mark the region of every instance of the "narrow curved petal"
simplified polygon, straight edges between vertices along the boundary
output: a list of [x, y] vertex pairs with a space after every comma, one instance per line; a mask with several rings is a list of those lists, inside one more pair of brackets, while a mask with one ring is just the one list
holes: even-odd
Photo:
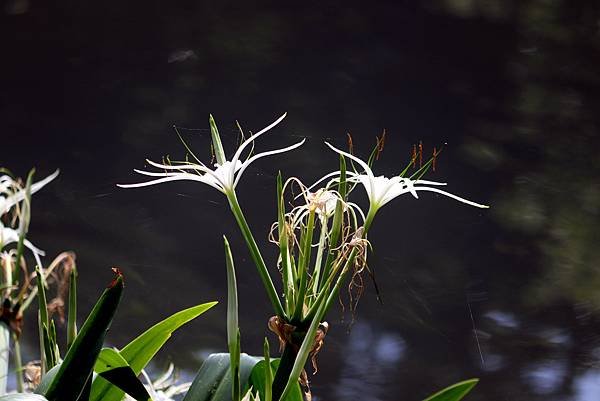
[[439, 182], [424, 180], [416, 180], [412, 182], [416, 185], [429, 185], [446, 186], [447, 184], [448, 183]]
[[356, 162], [363, 168], [365, 172], [371, 179], [375, 177], [371, 169], [368, 165], [368, 164], [359, 158], [347, 152], [341, 150], [335, 147], [329, 143], [325, 142], [326, 145], [334, 151], [342, 155], [351, 159]]
[[[311, 190], [322, 182], [331, 177], [339, 176], [342, 173], [339, 171], [335, 171], [325, 175], [313, 183], [313, 184], [306, 188], [307, 192]], [[296, 198], [301, 195], [301, 194], [297, 196], [296, 197]]]
[[489, 206], [476, 203], [460, 197], [456, 195], [450, 193], [436, 188], [422, 187], [416, 187], [414, 188], [418, 191], [428, 191], [438, 193], [445, 196], [449, 197], [458, 201], [475, 207], [482, 208], [489, 208]]
[[157, 177], [163, 177], [176, 176], [182, 173], [178, 172], [169, 173], [159, 172], [152, 172], [136, 169], [132, 170], [141, 175]]
[[231, 161], [235, 165], [239, 159], [244, 149], [256, 139], [260, 136], [274, 127], [282, 121], [286, 117], [287, 113], [285, 113], [275, 121], [255, 134], [251, 136], [245, 141], [242, 143], [235, 153]]
[[[19, 234], [17, 230], [7, 227], [1, 227], [1, 234], [0, 241], [4, 247], [5, 246], [11, 243], [15, 243], [19, 241]], [[34, 253], [42, 256], [46, 255], [44, 251], [34, 246], [29, 240], [25, 239], [23, 244]]]
[[353, 202], [347, 202], [347, 205], [351, 207], [355, 210], [358, 211], [362, 219], [363, 223], [366, 221], [366, 217], [359, 205]]
[[[7, 213], [13, 206], [25, 199], [25, 195], [26, 193], [25, 189], [23, 189], [5, 198], [0, 198], [0, 215]], [[38, 191], [47, 184], [53, 180], [59, 175], [60, 171], [58, 168], [56, 171], [44, 179], [34, 183], [31, 186], [31, 195]]]
[[253, 156], [244, 162], [241, 167], [237, 173], [235, 180], [233, 184], [233, 188], [235, 188], [239, 182], [240, 178], [245, 170], [250, 164], [258, 159], [263, 157], [281, 153], [287, 152], [297, 148], [301, 146], [305, 143], [306, 139], [304, 139], [297, 143], [293, 145], [283, 148], [265, 152], [260, 153]]
[[[179, 171], [179, 172], [168, 173], [164, 172], [149, 172], [144, 170], [134, 169], [134, 173], [135, 172], [142, 175], [150, 176], [163, 177], [167, 177], [179, 175], [183, 174], [184, 175], [198, 176], [203, 177], [200, 175], [184, 172]], [[214, 180], [224, 185], [223, 181], [219, 175], [215, 174], [215, 171], [205, 167], [200, 166], [196, 166], [195, 170], [202, 172], [204, 172], [207, 180], [210, 177], [214, 178]]]
[[371, 194], [375, 193], [375, 190], [373, 182], [375, 177], [370, 167], [364, 161], [353, 155], [347, 152], [341, 151], [343, 150], [338, 149], [329, 143], [325, 142], [326, 145], [334, 151], [346, 157], [347, 157], [356, 162], [362, 167], [369, 178], [370, 190], [368, 190]]
[[118, 187], [125, 188], [136, 188], [150, 186], [167, 182], [175, 181], [188, 180], [200, 182], [208, 185], [224, 193], [224, 189], [214, 182], [210, 180], [208, 180], [202, 176], [194, 174], [181, 173], [175, 176], [170, 176], [146, 182], [134, 184], [117, 184]]

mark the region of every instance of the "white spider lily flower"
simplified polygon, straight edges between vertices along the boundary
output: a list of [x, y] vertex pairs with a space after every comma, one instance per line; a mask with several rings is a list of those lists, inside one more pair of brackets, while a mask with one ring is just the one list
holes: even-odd
[[[152, 166], [167, 171], [161, 172], [152, 172], [135, 169], [134, 171], [140, 174], [152, 177], [161, 177], [150, 181], [136, 184], [117, 184], [123, 188], [131, 188], [148, 186], [172, 181], [187, 180], [200, 182], [208, 185], [227, 195], [233, 193], [243, 173], [250, 164], [263, 157], [290, 151], [302, 145], [305, 139], [293, 145], [283, 148], [264, 152], [253, 155], [243, 162], [240, 159], [243, 151], [259, 137], [281, 122], [285, 118], [287, 113], [285, 113], [271, 124], [250, 137], [242, 143], [236, 151], [231, 160], [226, 160], [218, 134], [215, 126], [213, 133], [213, 143], [217, 159], [213, 170], [201, 162], [195, 163], [187, 162], [174, 165], [154, 162], [149, 160], [146, 161]], [[211, 130], [214, 123], [211, 117]]]
[[[2, 175], [0, 178], [0, 215], [8, 213], [12, 207], [25, 199], [25, 188], [21, 188], [9, 175]], [[58, 176], [60, 171], [57, 169], [56, 171], [44, 179], [32, 184], [30, 189], [30, 193], [33, 194], [38, 191]]]
[[333, 191], [328, 190], [321, 188], [315, 192], [311, 192], [307, 191], [307, 195], [306, 197], [309, 204], [316, 208], [317, 213], [324, 218], [331, 216], [335, 211], [335, 210], [339, 196]]
[[[390, 178], [383, 176], [375, 176], [371, 169], [366, 162], [351, 154], [336, 148], [329, 143], [325, 142], [327, 146], [339, 154], [349, 158], [359, 164], [365, 173], [346, 172], [349, 176], [348, 181], [362, 184], [366, 190], [370, 203], [370, 214], [375, 212], [381, 207], [400, 195], [411, 193], [414, 197], [418, 199], [418, 191], [425, 191], [434, 192], [451, 198], [474, 207], [483, 208], [489, 208], [489, 206], [480, 204], [463, 198], [435, 187], [436, 186], [444, 186], [446, 183], [424, 180], [412, 180], [409, 178], [397, 176]], [[331, 173], [316, 182], [332, 177]]]

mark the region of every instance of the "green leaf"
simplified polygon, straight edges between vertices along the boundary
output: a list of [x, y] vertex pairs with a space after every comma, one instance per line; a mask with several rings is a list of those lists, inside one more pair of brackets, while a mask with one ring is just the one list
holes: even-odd
[[106, 333], [109, 328], [121, 298], [124, 285], [122, 275], [117, 271], [117, 275], [101, 296], [83, 325], [81, 331], [70, 348], [52, 381], [43, 395], [50, 401], [59, 401], [76, 400], [83, 390], [91, 374], [98, 355], [102, 347]]
[[138, 401], [146, 401], [151, 399], [146, 389], [130, 366], [117, 350], [109, 348], [103, 348], [99, 355], [95, 365], [94, 370], [98, 375], [121, 389]]
[[[121, 356], [126, 360], [136, 375], [140, 375], [141, 371], [170, 337], [173, 332], [186, 323], [192, 320], [217, 304], [217, 302], [210, 302], [186, 309], [176, 313], [160, 322], [156, 324], [132, 341], [120, 351]], [[101, 377], [97, 377], [92, 386], [90, 401], [120, 401], [123, 397], [123, 391], [115, 387]]]
[[227, 238], [223, 235], [227, 273], [228, 293], [227, 318], [227, 336], [232, 378], [233, 382], [232, 391], [232, 397], [233, 401], [240, 401], [241, 395], [239, 365], [241, 349], [240, 346], [240, 335], [238, 321], [238, 307], [237, 288], [234, 264], [232, 253]]
[[45, 292], [45, 287], [44, 278], [40, 270], [41, 266], [36, 266], [35, 270], [37, 279], [37, 288], [38, 292], [37, 296], [38, 300], [38, 324], [40, 344], [40, 350], [42, 366], [42, 373], [44, 373], [55, 365], [51, 363], [52, 359], [52, 355], [49, 348], [48, 328], [49, 322], [48, 320], [47, 303]]
[[[250, 375], [249, 384], [260, 396], [261, 401], [265, 400], [266, 401], [268, 396], [265, 392], [265, 384], [267, 381], [267, 375], [269, 374], [265, 368], [267, 363], [263, 360], [256, 364]], [[303, 397], [298, 381], [295, 386], [290, 391], [284, 401], [303, 401]], [[271, 368], [269, 373], [272, 378], [279, 366], [280, 358], [271, 360], [270, 364]]]
[[[197, 374], [190, 388], [183, 401], [232, 401], [232, 387], [230, 363], [230, 357], [228, 353], [219, 353], [217, 354], [211, 354], [202, 365]], [[255, 357], [242, 353], [240, 356], [240, 382], [245, 392], [249, 389], [248, 380], [253, 368], [263, 357]]]
[[[264, 401], [272, 401], [272, 392], [273, 376], [273, 372], [270, 368], [266, 368], [262, 371], [264, 371], [265, 380], [264, 381], [264, 396], [260, 397]], [[265, 366], [271, 366], [270, 355], [270, 349], [268, 340], [265, 336], [263, 349], [264, 353], [264, 361]]]
[[209, 116], [209, 125], [210, 125], [213, 147], [216, 158], [219, 165], [223, 165], [225, 163], [226, 159], [225, 153], [223, 148], [217, 127], [214, 119], [211, 113]]
[[[35, 169], [31, 169], [26, 180], [25, 191], [25, 195], [19, 221], [19, 238], [17, 246], [16, 260], [18, 265], [20, 265], [20, 261], [24, 251], [24, 242], [28, 231], [31, 213], [31, 189], [34, 173], [35, 175]], [[18, 282], [19, 280], [20, 269], [15, 269], [15, 277], [13, 278], [13, 282]]]
[[68, 312], [67, 329], [67, 351], [71, 346], [75, 339], [77, 335], [77, 325], [76, 321], [77, 309], [77, 270], [74, 265], [70, 273], [69, 284]]
[[14, 394], [12, 394], [1, 396], [0, 397], [0, 401], [48, 401], [46, 398], [38, 394], [18, 393]]
[[478, 383], [479, 379], [470, 379], [452, 385], [444, 389], [425, 399], [424, 401], [457, 401], [461, 400], [464, 396], [470, 392], [474, 386]]

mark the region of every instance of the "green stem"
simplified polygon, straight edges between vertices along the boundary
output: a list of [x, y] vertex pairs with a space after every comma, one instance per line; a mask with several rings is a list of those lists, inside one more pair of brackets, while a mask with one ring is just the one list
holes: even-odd
[[24, 242], [28, 231], [29, 225], [31, 206], [31, 187], [33, 179], [33, 175], [35, 174], [35, 169], [32, 169], [28, 175], [25, 188], [25, 196], [22, 213], [19, 219], [19, 237], [17, 245], [16, 260], [13, 281], [15, 283], [19, 282], [21, 270], [21, 257], [23, 256], [24, 248]]
[[17, 392], [21, 393], [24, 392], [23, 371], [22, 361], [20, 347], [20, 343], [18, 337], [16, 333], [12, 333], [13, 340], [14, 344], [14, 362], [15, 366], [16, 378]]
[[6, 392], [8, 374], [10, 349], [10, 329], [7, 323], [1, 320], [0, 325], [0, 395], [4, 395]]
[[328, 225], [328, 220], [325, 216], [321, 221], [321, 233], [319, 239], [319, 244], [316, 257], [315, 266], [313, 272], [313, 283], [312, 288], [313, 294], [316, 298], [318, 291], [320, 275], [322, 267], [323, 255], [325, 247], [327, 241]]
[[298, 295], [293, 316], [293, 321], [297, 321], [301, 319], [304, 305], [304, 298], [306, 293], [307, 285], [308, 267], [311, 259], [312, 241], [314, 229], [315, 213], [315, 209], [310, 209], [306, 230], [301, 239], [302, 249], [298, 269], [298, 274], [300, 281], [298, 291]]
[[366, 238], [366, 234], [369, 230], [372, 224], [374, 218], [377, 212], [378, 208], [376, 207], [371, 206], [366, 217], [364, 225], [364, 229], [363, 238]]
[[297, 354], [298, 346], [289, 343], [286, 343], [277, 371], [273, 380], [272, 393], [272, 400], [279, 400], [285, 388], [293, 368]]
[[263, 258], [251, 232], [237, 199], [235, 192], [229, 192], [227, 195], [232, 212], [239, 226], [250, 252], [252, 258], [257, 268], [264, 286], [275, 312], [277, 315], [285, 318], [286, 316], [279, 298]]
[[346, 274], [350, 270], [349, 268], [354, 262], [355, 257], [357, 252], [355, 247], [351, 252], [345, 265], [343, 269], [340, 273], [338, 277], [337, 281], [334, 287], [330, 293], [325, 305], [323, 312], [323, 316], [325, 316], [329, 310], [332, 305], [333, 301], [337, 298], [338, 291], [341, 284]]
[[15, 371], [17, 375], [17, 393], [21, 393], [25, 390], [25, 386], [23, 382], [23, 361], [21, 358], [21, 343], [19, 342], [19, 338], [16, 333], [12, 333], [12, 335], [15, 351], [14, 357], [15, 363]]
[[281, 267], [283, 282], [283, 288], [285, 300], [285, 310], [288, 315], [292, 315], [294, 308], [293, 304], [294, 288], [293, 271], [292, 273], [291, 266], [290, 255], [287, 232], [287, 224], [285, 216], [285, 212], [283, 194], [283, 186], [281, 172], [278, 173], [277, 180], [277, 191], [278, 213], [278, 234], [281, 262]]
[[323, 272], [321, 275], [320, 281], [318, 284], [318, 289], [322, 290], [324, 284], [323, 280], [325, 280], [329, 277], [331, 268], [335, 260], [335, 256], [337, 252], [335, 249], [340, 245], [339, 243], [342, 225], [343, 215], [344, 214], [343, 207], [341, 200], [338, 200], [333, 218], [331, 234], [330, 236], [327, 256]]

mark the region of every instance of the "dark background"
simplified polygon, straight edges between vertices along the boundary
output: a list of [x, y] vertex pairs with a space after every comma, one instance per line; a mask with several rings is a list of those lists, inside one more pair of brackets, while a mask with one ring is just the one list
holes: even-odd
[[[325, 138], [344, 148], [347, 132], [352, 132], [356, 152], [365, 156], [382, 130], [387, 129], [386, 148], [375, 172], [391, 176], [409, 159], [412, 144], [422, 140], [427, 150], [448, 142], [431, 179], [449, 182], [450, 191], [493, 206], [483, 212], [431, 194], [397, 199], [380, 211], [370, 238], [376, 251], [369, 260], [381, 287], [383, 306], [377, 303], [372, 285], [366, 288], [354, 325], [349, 329], [350, 316], [335, 308], [327, 318], [332, 326], [319, 359], [319, 373], [312, 378], [314, 400], [417, 400], [448, 384], [471, 377], [482, 378], [469, 400], [597, 400], [600, 393], [600, 289], [599, 213], [600, 5], [592, 0], [465, 0], [393, 1], [359, 5], [349, 2], [284, 2], [176, 1], [78, 2], [74, 1], [2, 0], [0, 23], [0, 164], [23, 176], [35, 165], [38, 179], [60, 167], [60, 177], [34, 197], [30, 239], [48, 253], [47, 262], [62, 250], [75, 250], [79, 259], [82, 314], [87, 312], [111, 275], [109, 266], [120, 266], [128, 278], [125, 298], [109, 337], [112, 344], [120, 346], [154, 322], [186, 306], [217, 299], [222, 304], [176, 334], [156, 361], [155, 368], [162, 369], [170, 359], [190, 377], [208, 353], [225, 349], [225, 278], [221, 234], [228, 234], [234, 251], [240, 288], [242, 345], [247, 353], [260, 354], [263, 336], [269, 336], [274, 351], [277, 343], [265, 326], [271, 310], [222, 194], [200, 184], [184, 182], [131, 190], [116, 189], [115, 183], [139, 182], [131, 169], [144, 167], [144, 159], [185, 155], [171, 125], [193, 128], [181, 132], [200, 156], [210, 159], [207, 113], [216, 117], [227, 150], [236, 146], [235, 120], [255, 132], [287, 110], [287, 120], [257, 143], [257, 151], [288, 145], [306, 136], [307, 144], [297, 151], [259, 161], [249, 169], [237, 190], [243, 207], [271, 267], [277, 251], [266, 240], [274, 216], [276, 171], [310, 182], [336, 166], [337, 157], [322, 145]], [[32, 321], [24, 336], [35, 348], [36, 336]]]

